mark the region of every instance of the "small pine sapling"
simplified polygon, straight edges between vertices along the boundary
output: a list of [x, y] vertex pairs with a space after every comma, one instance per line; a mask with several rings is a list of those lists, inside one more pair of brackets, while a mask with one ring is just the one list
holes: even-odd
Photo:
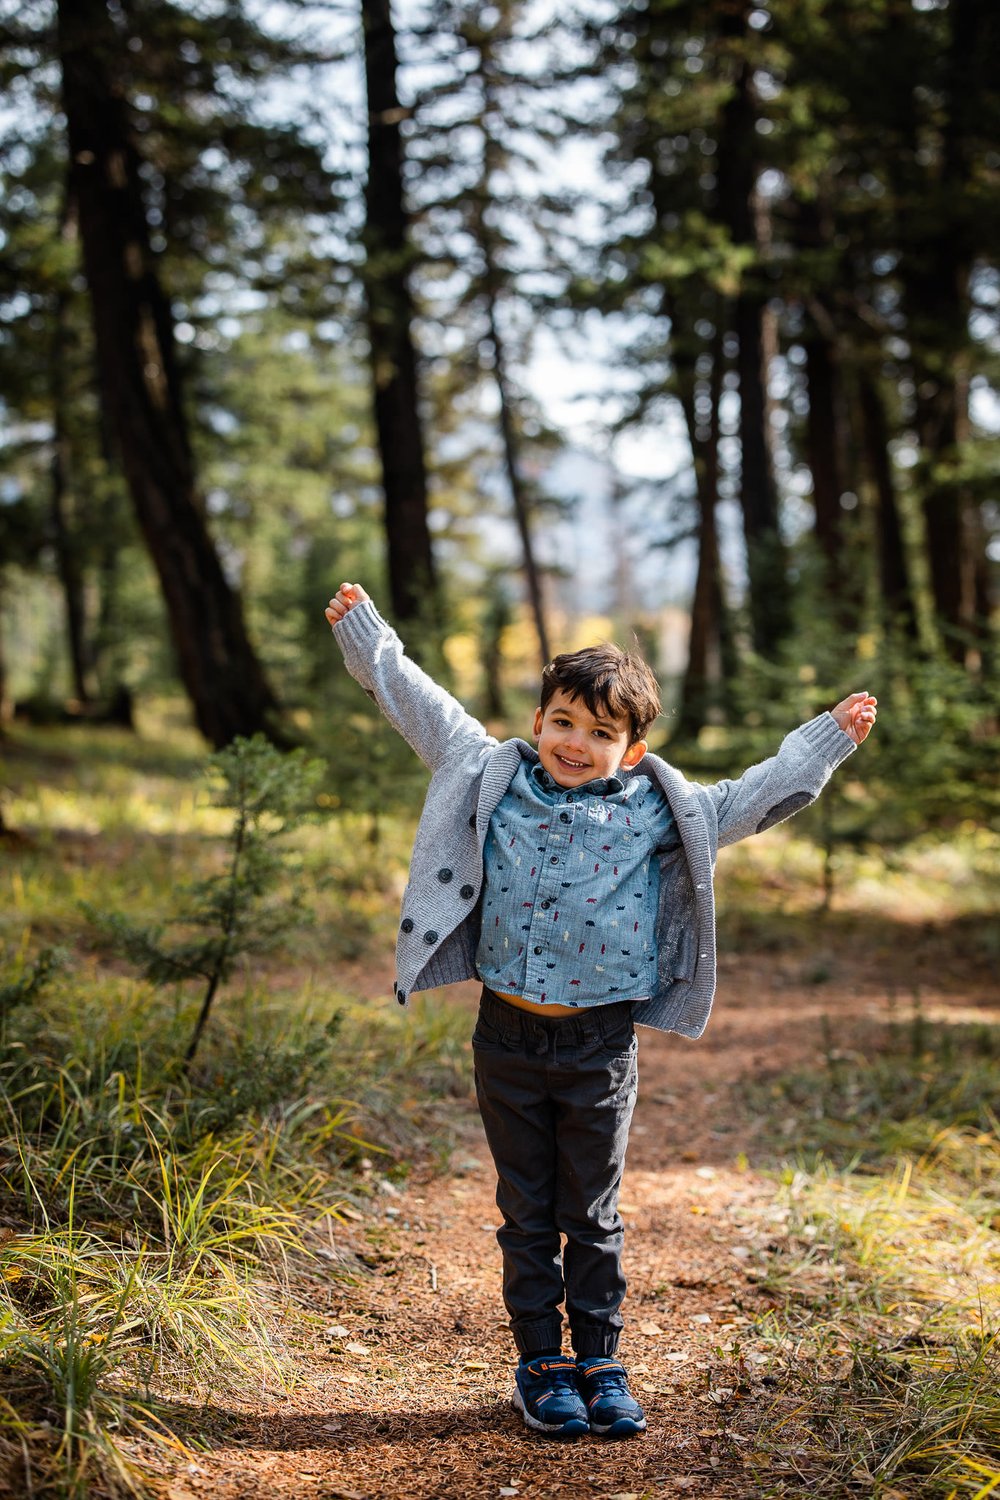
[[6, 981], [0, 980], [0, 1027], [4, 1026], [11, 1012], [19, 1006], [33, 1002], [50, 982], [57, 971], [64, 965], [66, 956], [63, 950], [51, 946], [40, 951], [37, 958], [31, 964], [22, 964], [16, 978]]
[[[185, 1066], [193, 1059], [216, 993], [229, 977], [237, 959], [272, 949], [283, 934], [308, 919], [309, 910], [298, 891], [278, 888], [289, 869], [289, 856], [281, 840], [304, 820], [324, 767], [323, 761], [309, 760], [301, 749], [282, 754], [260, 733], [251, 739], [239, 737], [209, 759], [212, 804], [233, 811], [233, 821], [227, 842], [227, 860], [223, 871], [183, 887], [178, 912], [166, 923], [142, 926], [119, 914], [104, 914], [85, 906], [88, 916], [109, 938], [113, 947], [143, 971], [153, 985], [202, 981], [204, 985], [199, 1013], [185, 1056]], [[166, 935], [171, 928], [179, 935], [171, 939]]]

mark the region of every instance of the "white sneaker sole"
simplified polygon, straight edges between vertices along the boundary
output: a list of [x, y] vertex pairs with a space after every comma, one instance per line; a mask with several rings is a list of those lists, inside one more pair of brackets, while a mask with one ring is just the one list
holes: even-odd
[[586, 1417], [572, 1418], [563, 1423], [545, 1423], [528, 1411], [519, 1388], [515, 1387], [512, 1402], [513, 1407], [519, 1411], [526, 1426], [533, 1430], [551, 1437], [571, 1439], [590, 1431], [590, 1425]]

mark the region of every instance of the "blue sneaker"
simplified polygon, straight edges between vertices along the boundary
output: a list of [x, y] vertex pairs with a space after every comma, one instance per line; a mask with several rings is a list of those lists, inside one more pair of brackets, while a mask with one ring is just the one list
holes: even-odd
[[590, 1430], [597, 1435], [612, 1437], [631, 1436], [646, 1429], [647, 1424], [643, 1409], [630, 1392], [624, 1367], [616, 1360], [605, 1357], [579, 1358], [577, 1365], [579, 1388], [588, 1409]]
[[577, 1368], [573, 1360], [563, 1357], [540, 1356], [532, 1360], [522, 1359], [515, 1371], [514, 1407], [520, 1411], [524, 1422], [531, 1429], [556, 1438], [573, 1438], [588, 1431], [590, 1425], [587, 1412], [577, 1387]]

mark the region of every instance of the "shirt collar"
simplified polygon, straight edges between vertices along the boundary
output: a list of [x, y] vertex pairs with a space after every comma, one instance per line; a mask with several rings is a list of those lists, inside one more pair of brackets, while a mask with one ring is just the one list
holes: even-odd
[[563, 787], [553, 779], [538, 760], [531, 768], [530, 775], [542, 789], [549, 793], [560, 794], [571, 790], [581, 792], [591, 796], [605, 796], [621, 793], [625, 788], [625, 782], [616, 775], [606, 778], [598, 778], [579, 787], [569, 788]]

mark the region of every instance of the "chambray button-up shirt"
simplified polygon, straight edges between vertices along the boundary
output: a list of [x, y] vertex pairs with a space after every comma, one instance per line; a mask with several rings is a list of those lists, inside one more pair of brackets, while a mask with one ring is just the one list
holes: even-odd
[[660, 871], [654, 852], [680, 842], [673, 815], [662, 791], [644, 776], [596, 780], [577, 788], [561, 788], [538, 762], [524, 760], [492, 816], [484, 851], [484, 886], [476, 963], [481, 978], [490, 988], [535, 1002], [585, 1007], [650, 996], [657, 982], [655, 930]]

